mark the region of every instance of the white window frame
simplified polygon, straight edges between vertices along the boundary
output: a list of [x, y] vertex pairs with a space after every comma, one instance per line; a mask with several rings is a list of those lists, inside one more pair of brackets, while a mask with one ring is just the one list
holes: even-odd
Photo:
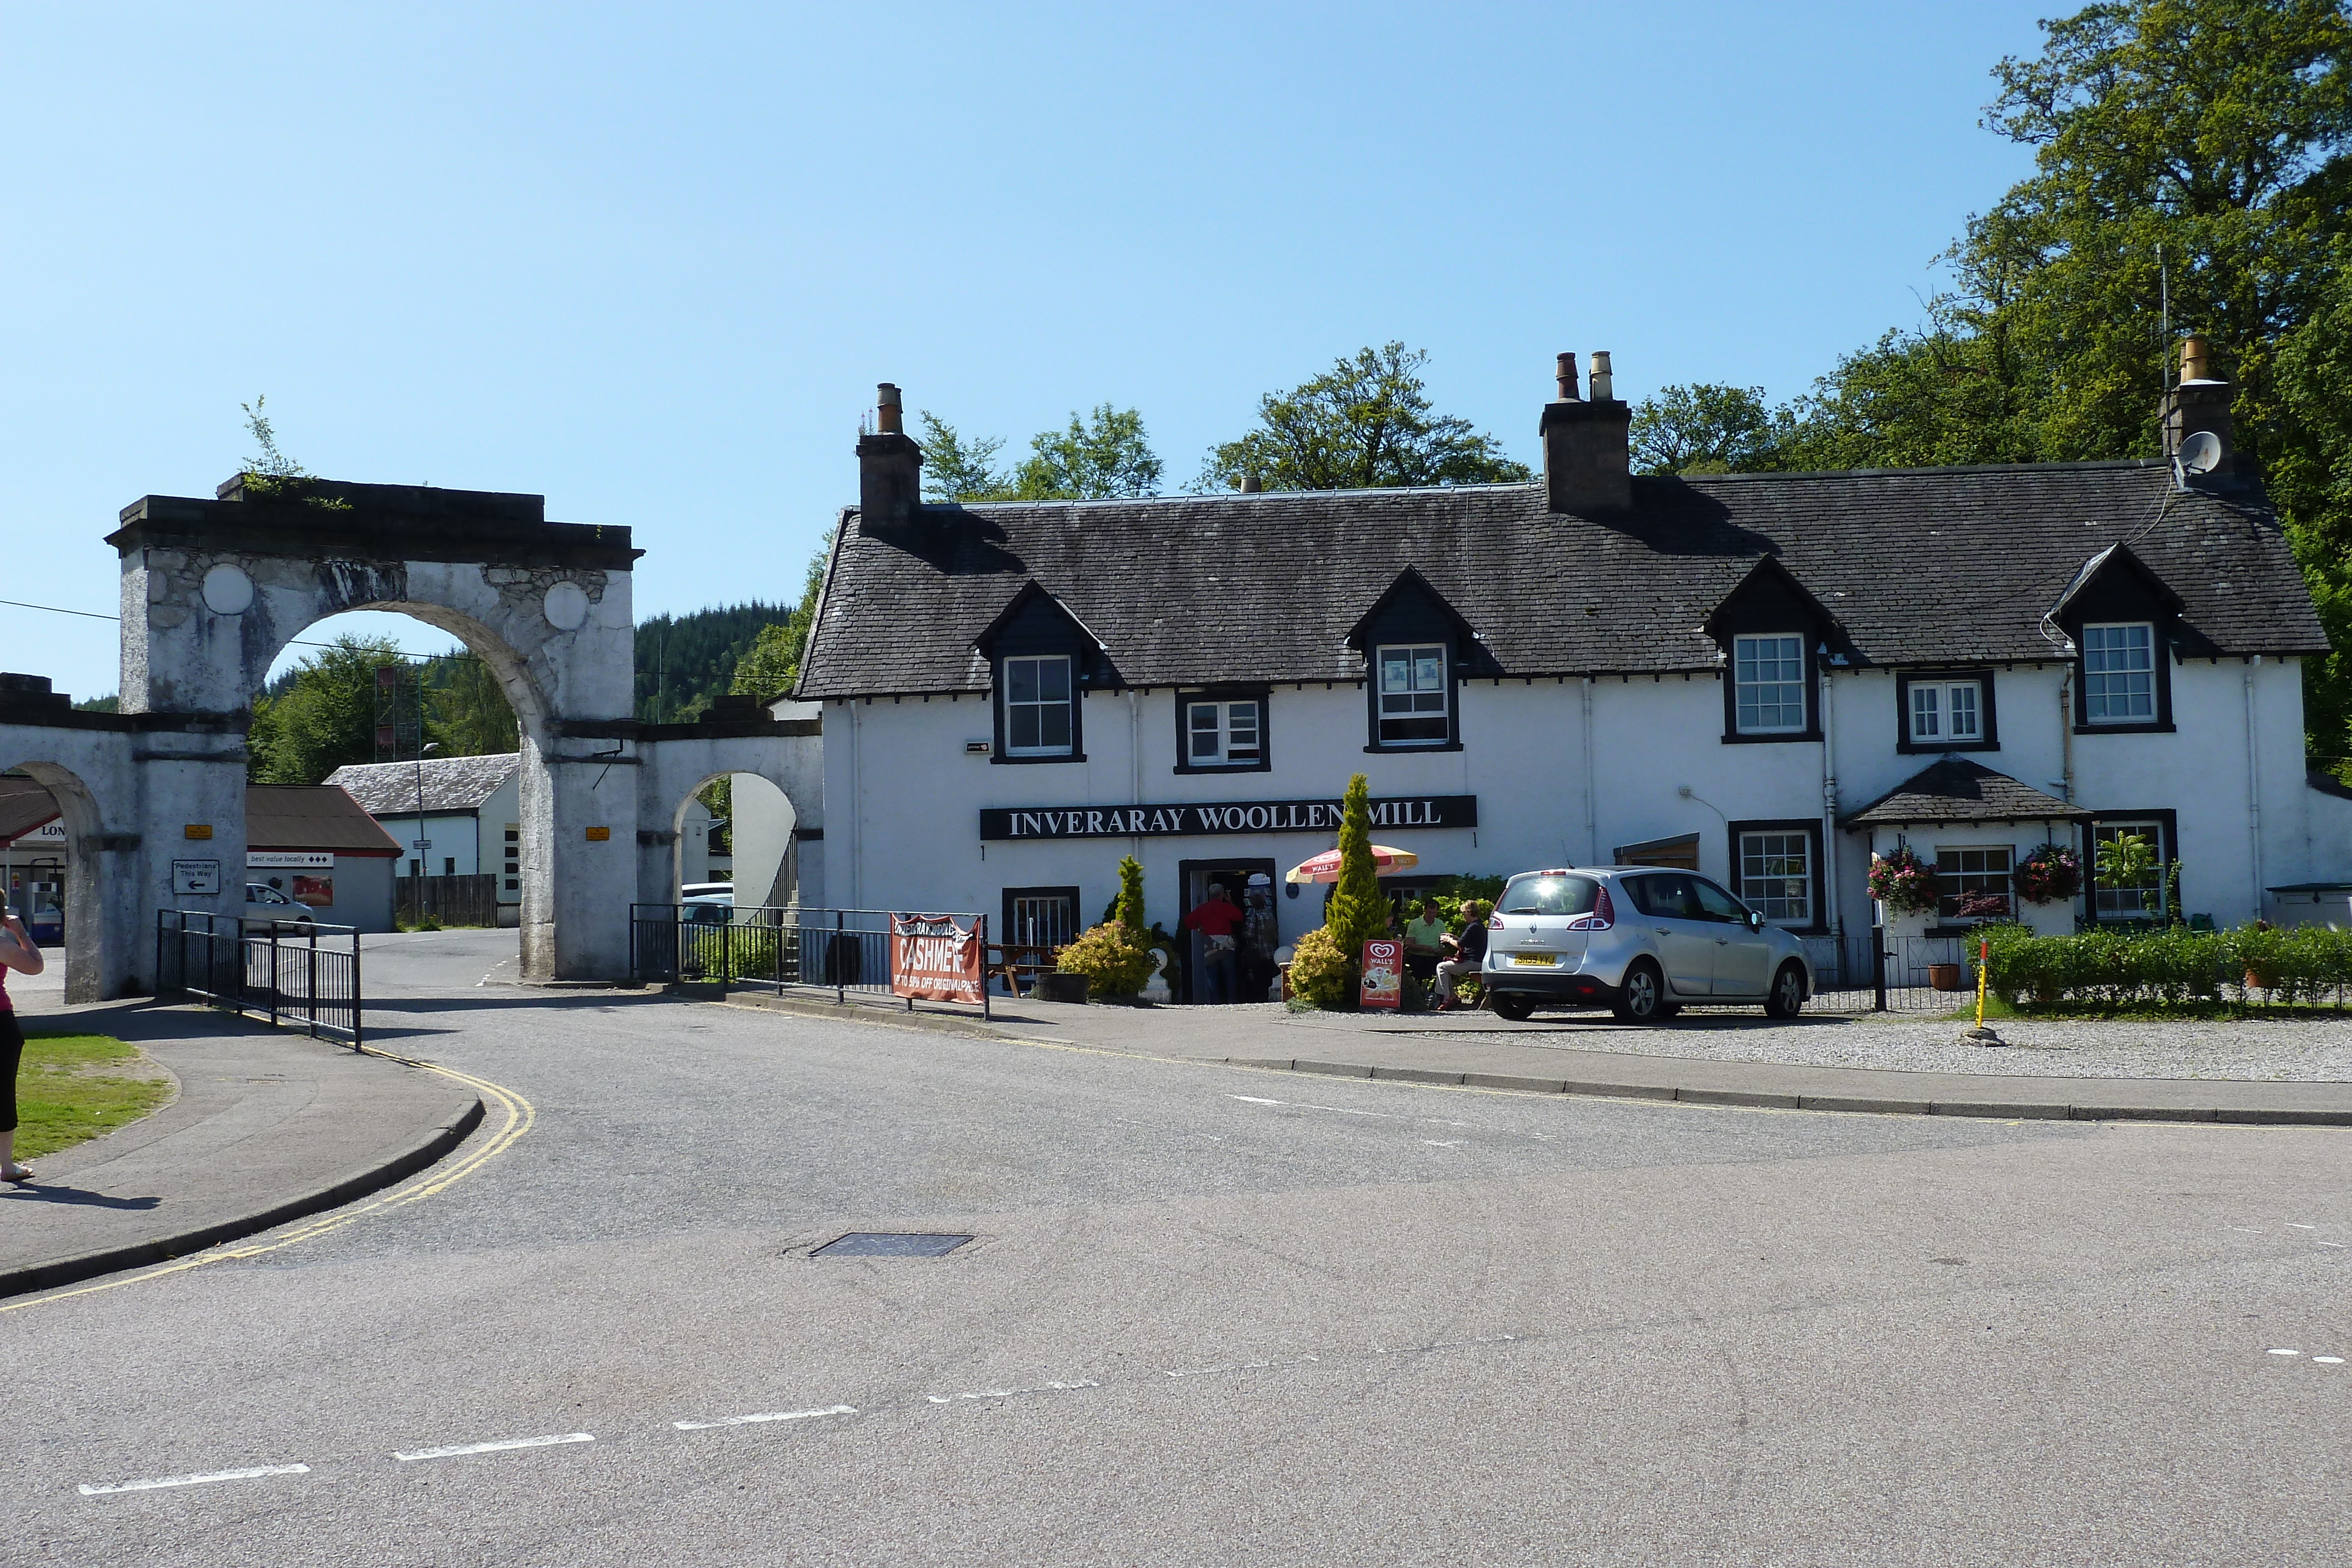
[[[1746, 735], [1801, 734], [1808, 730], [1810, 694], [1805, 664], [1807, 638], [1801, 633], [1737, 634], [1733, 640], [1734, 725], [1736, 733]], [[1764, 723], [1761, 716], [1767, 706], [1760, 693], [1783, 694], [1791, 687], [1795, 693], [1796, 722]], [[1775, 695], [1768, 706], [1776, 711], [1788, 707], [1786, 695]], [[1793, 664], [1795, 679], [1780, 678], [1783, 664]], [[1757, 678], [1767, 661], [1771, 666], [1772, 679]], [[1749, 722], [1747, 716], [1751, 707], [1758, 715], [1757, 722]], [[1752, 703], [1747, 695], [1751, 691], [1760, 695]]]
[[[1451, 687], [1450, 653], [1444, 643], [1413, 643], [1381, 644], [1376, 648], [1372, 676], [1375, 685], [1377, 742], [1382, 747], [1437, 747], [1445, 745], [1451, 734]], [[1438, 721], [1441, 733], [1433, 737], [1391, 737], [1390, 725], [1422, 724], [1433, 718]], [[1402, 654], [1407, 673], [1407, 685], [1392, 690], [1387, 683], [1391, 654]], [[1435, 668], [1434, 685], [1423, 684], [1433, 654]]]
[[[2084, 692], [2083, 711], [2086, 725], [2122, 725], [2152, 724], [2159, 721], [2157, 659], [2160, 656], [2154, 624], [2148, 622], [2086, 623], [2081, 629]], [[2135, 647], [2128, 638], [2119, 640], [2116, 647], [2094, 646], [2099, 632], [2140, 632], [2144, 641]], [[2116, 654], [2144, 653], [2146, 663], [2137, 665], [2106, 664]], [[2144, 697], [2145, 712], [2128, 711], [2134, 702]], [[2113, 705], [2119, 695], [2125, 701], [2125, 711], [2116, 711]], [[2124, 683], [2120, 693], [2107, 689], [2111, 680]], [[2132, 687], [2134, 676], [2144, 683], [2144, 693]]]
[[[1067, 654], [1038, 654], [1034, 655], [1007, 655], [1001, 661], [1002, 703], [1006, 756], [1017, 757], [1070, 757], [1076, 750], [1076, 723], [1074, 661]], [[1045, 697], [1016, 701], [1013, 695], [1015, 666], [1034, 666], [1036, 673], [1036, 688], [1041, 694], [1047, 689], [1044, 675], [1046, 667], [1057, 665], [1062, 669], [1064, 696], [1055, 700]], [[1025, 747], [1015, 742], [1016, 712], [1034, 709], [1037, 716], [1039, 743]], [[1056, 707], [1064, 709], [1066, 739], [1058, 744], [1044, 744], [1045, 711]]]
[[[1815, 885], [1811, 832], [1802, 828], [1783, 829], [1741, 829], [1738, 833], [1736, 896], [1748, 906], [1763, 914], [1768, 924], [1810, 929], [1818, 924], [1814, 908]], [[1792, 841], [1796, 847], [1797, 872], [1766, 870], [1765, 862], [1790, 859], [1787, 844]], [[1769, 839], [1781, 841], [1780, 849], [1758, 849], [1751, 857], [1750, 841]], [[1802, 888], [1799, 896], [1792, 901], [1787, 891], [1792, 883]], [[1759, 862], [1758, 870], [1749, 871], [1751, 858]], [[1764, 890], [1776, 885], [1780, 890], [1776, 894]], [[1793, 903], [1800, 913], [1789, 912]]]
[[[1979, 678], [1958, 679], [1913, 680], [1908, 686], [1910, 706], [1906, 718], [1910, 741], [1915, 746], [1981, 745], [1985, 739], [1983, 680]], [[1955, 734], [1954, 718], [1962, 705], [1954, 704], [1953, 696], [1963, 690], [1969, 694], [1967, 705], [1971, 722], [1970, 734]]]
[[[1193, 768], [1244, 768], [1258, 766], [1265, 758], [1265, 702], [1255, 697], [1235, 699], [1215, 698], [1185, 698], [1183, 703], [1185, 718], [1183, 766]], [[1213, 742], [1209, 752], [1198, 750], [1198, 742], [1204, 735]], [[1246, 749], [1235, 748], [1237, 733], [1246, 729]], [[1236, 725], [1235, 719], [1246, 711], [1247, 726]], [[1213, 721], [1204, 727], [1199, 722], [1203, 714], [1211, 716]]]

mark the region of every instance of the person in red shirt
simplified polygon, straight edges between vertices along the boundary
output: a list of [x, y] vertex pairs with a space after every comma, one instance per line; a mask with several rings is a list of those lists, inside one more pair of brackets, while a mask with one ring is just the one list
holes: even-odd
[[1242, 911], [1228, 899], [1223, 885], [1212, 883], [1205, 899], [1182, 918], [1182, 928], [1200, 933], [1202, 938], [1203, 958], [1202, 972], [1206, 1002], [1223, 1005], [1234, 1000], [1237, 940], [1235, 935], [1244, 920]]
[[5, 1099], [0, 1099], [0, 1112], [5, 1112], [5, 1122], [0, 1122], [0, 1181], [19, 1183], [30, 1180], [35, 1173], [14, 1160], [13, 1146], [17, 1122], [16, 1083], [25, 1040], [5, 987], [7, 970], [37, 976], [45, 967], [44, 956], [13, 908], [0, 904], [0, 1075], [5, 1075]]

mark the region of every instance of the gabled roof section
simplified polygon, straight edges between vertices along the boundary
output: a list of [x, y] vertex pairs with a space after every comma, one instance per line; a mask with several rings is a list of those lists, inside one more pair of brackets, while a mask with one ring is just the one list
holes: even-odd
[[247, 846], [254, 850], [331, 852], [340, 854], [393, 858], [401, 852], [398, 845], [347, 791], [332, 784], [315, 785], [247, 785], [246, 798]]
[[972, 646], [986, 653], [999, 634], [1041, 599], [1055, 612], [1066, 621], [1098, 652], [1108, 654], [1108, 645], [1061, 599], [1045, 589], [1033, 579], [1026, 582], [1012, 598], [1003, 608], [971, 641]]
[[429, 758], [417, 761], [344, 765], [330, 775], [324, 783], [345, 789], [370, 815], [377, 817], [418, 811], [420, 797], [425, 812], [475, 811], [513, 776], [520, 761], [516, 752], [453, 758]]
[[61, 814], [58, 806], [44, 787], [31, 779], [0, 777], [0, 843], [5, 843], [57, 819]]
[[1349, 629], [1344, 641], [1347, 646], [1361, 652], [1373, 624], [1399, 600], [1409, 595], [1420, 595], [1454, 625], [1461, 637], [1461, 650], [1467, 651], [1480, 640], [1477, 631], [1452, 602], [1428, 581], [1416, 567], [1408, 564]]
[[[2179, 493], [2158, 512], [2171, 471], [2157, 461], [1633, 478], [1632, 507], [1602, 518], [1549, 512], [1540, 483], [1385, 490], [1209, 495], [1080, 503], [995, 503], [924, 511], [925, 528], [872, 536], [854, 510], [845, 517], [798, 693], [807, 698], [985, 691], [991, 673], [973, 647], [1028, 582], [1043, 583], [1095, 640], [1116, 650], [1121, 682], [1139, 686], [1361, 681], [1368, 672], [1348, 638], [1363, 613], [1411, 570], [1480, 634], [1479, 649], [1496, 674], [1533, 676], [1717, 671], [1720, 649], [1699, 627], [1769, 557], [1835, 619], [1854, 658], [1882, 666], [2053, 661], [2039, 622], [2092, 555], [2122, 543], [2181, 599], [2184, 636], [2221, 655], [2323, 653], [2328, 646], [2281, 528], [2255, 491]], [[1965, 585], [1954, 591], [1923, 591], [1927, 578]]]
[[1765, 583], [1776, 583], [1785, 588], [1816, 618], [1823, 629], [1844, 640], [1844, 630], [1838, 618], [1788, 568], [1775, 553], [1760, 556], [1752, 569], [1714, 605], [1701, 629], [1711, 638], [1719, 638], [1727, 613], [1741, 600]]
[[2063, 800], [1971, 760], [1948, 756], [1912, 777], [1875, 801], [1845, 818], [1842, 825], [1849, 829], [1944, 822], [2025, 821], [2077, 819], [2085, 814]]
[[2181, 614], [2185, 609], [2184, 601], [2163, 578], [2152, 570], [2123, 542], [2098, 550], [2082, 564], [2048, 610], [2047, 618], [2055, 622], [2097, 579], [2114, 570], [2134, 575], [2171, 614]]

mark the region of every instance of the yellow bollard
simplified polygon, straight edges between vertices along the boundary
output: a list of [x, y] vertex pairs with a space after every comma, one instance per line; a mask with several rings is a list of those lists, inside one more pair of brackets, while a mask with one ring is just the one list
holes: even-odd
[[1979, 961], [1979, 980], [1978, 991], [1976, 1016], [1976, 1028], [1979, 1032], [1985, 1029], [1985, 1007], [1989, 974], [1989, 939], [1980, 942]]

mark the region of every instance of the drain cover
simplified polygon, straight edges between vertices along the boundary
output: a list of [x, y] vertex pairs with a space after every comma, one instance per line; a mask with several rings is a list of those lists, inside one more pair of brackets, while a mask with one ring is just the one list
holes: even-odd
[[941, 1257], [973, 1239], [970, 1235], [929, 1233], [873, 1233], [853, 1232], [838, 1238], [809, 1254], [814, 1257]]

